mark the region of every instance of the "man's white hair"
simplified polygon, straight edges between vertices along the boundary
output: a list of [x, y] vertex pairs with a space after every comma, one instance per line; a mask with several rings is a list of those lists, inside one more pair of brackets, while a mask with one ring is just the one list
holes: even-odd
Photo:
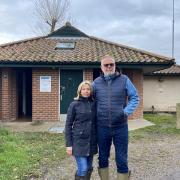
[[108, 54], [104, 56], [101, 58], [101, 64], [102, 66], [102, 62], [106, 59], [110, 59], [114, 61], [115, 64], [115, 60], [114, 57]]

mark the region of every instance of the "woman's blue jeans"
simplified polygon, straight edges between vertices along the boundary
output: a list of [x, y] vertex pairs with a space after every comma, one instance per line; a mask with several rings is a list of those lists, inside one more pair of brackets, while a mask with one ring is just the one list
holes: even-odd
[[80, 176], [85, 176], [89, 170], [92, 170], [93, 154], [92, 156], [82, 156], [84, 157], [79, 156], [75, 156], [76, 161], [77, 165], [77, 175]]
[[125, 124], [118, 127], [113, 127], [111, 128], [102, 126], [98, 126], [97, 129], [98, 133], [97, 134], [98, 138], [99, 156], [99, 168], [105, 168], [109, 166], [109, 159], [111, 146], [112, 142], [113, 142], [115, 149], [115, 157], [117, 169], [118, 174], [119, 173], [127, 173], [128, 171], [128, 126], [129, 125]]

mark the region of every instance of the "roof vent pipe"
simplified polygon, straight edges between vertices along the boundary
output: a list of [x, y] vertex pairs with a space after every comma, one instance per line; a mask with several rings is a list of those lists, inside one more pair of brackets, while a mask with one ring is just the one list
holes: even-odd
[[71, 23], [67, 21], [65, 25], [67, 26], [71, 26]]

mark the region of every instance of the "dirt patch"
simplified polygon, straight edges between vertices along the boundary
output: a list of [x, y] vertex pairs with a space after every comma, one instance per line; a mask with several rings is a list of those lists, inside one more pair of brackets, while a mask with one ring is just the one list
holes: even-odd
[[[151, 137], [151, 139], [135, 140], [129, 143], [129, 167], [132, 171], [131, 176], [131, 180], [180, 180], [180, 169], [179, 171], [180, 163], [180, 136], [162, 136], [160, 137]], [[43, 176], [41, 179], [46, 180], [44, 179], [53, 180], [73, 180], [76, 169], [75, 161], [73, 157], [69, 157], [60, 162], [56, 162], [58, 163], [52, 167], [42, 166], [41, 168]], [[116, 180], [116, 167], [114, 159], [114, 147], [111, 151], [110, 166], [110, 174], [111, 180]], [[98, 156], [95, 156], [94, 161], [94, 170], [92, 176], [92, 180], [99, 180], [97, 171], [98, 163]]]

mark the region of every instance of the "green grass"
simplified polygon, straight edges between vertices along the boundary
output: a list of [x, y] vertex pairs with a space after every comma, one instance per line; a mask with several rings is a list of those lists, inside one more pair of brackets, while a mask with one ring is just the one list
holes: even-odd
[[150, 126], [133, 131], [130, 132], [130, 140], [145, 138], [153, 138], [158, 136], [167, 135], [171, 136], [176, 135], [180, 135], [180, 129], [176, 129], [176, 116], [174, 115], [167, 115], [149, 114], [144, 114], [144, 119], [145, 119], [155, 124], [156, 125]]
[[[28, 177], [40, 177], [42, 172], [39, 167], [44, 166], [49, 167], [49, 166], [58, 164], [63, 158], [67, 157], [65, 152], [64, 137], [62, 134], [40, 133], [13, 133], [7, 130], [0, 128], [0, 180], [28, 179]], [[154, 141], [157, 137], [164, 135], [172, 136], [176, 135], [180, 136], [180, 130], [176, 129], [176, 120], [175, 116], [169, 115], [145, 114], [144, 119], [148, 120], [154, 123], [155, 125], [132, 131], [130, 131], [130, 141], [140, 140], [144, 138], [148, 139], [152, 137]]]
[[43, 165], [49, 166], [66, 157], [64, 145], [64, 139], [63, 135], [46, 133], [12, 133], [7, 130], [0, 128], [0, 180], [23, 179], [27, 179], [27, 177], [39, 177], [41, 174], [40, 170], [40, 166]]

